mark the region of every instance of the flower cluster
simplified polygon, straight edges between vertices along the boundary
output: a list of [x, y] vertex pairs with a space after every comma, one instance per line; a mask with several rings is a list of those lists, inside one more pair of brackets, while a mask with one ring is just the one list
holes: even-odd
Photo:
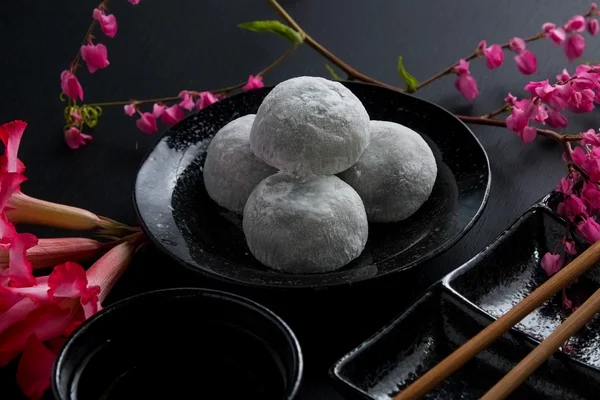
[[[21, 192], [20, 186], [26, 179], [24, 175], [25, 166], [18, 158], [18, 149], [27, 124], [22, 121], [13, 121], [0, 126], [0, 137], [5, 147], [5, 154], [0, 157], [0, 367], [5, 366], [23, 352], [17, 371], [17, 381], [24, 394], [32, 399], [40, 399], [50, 383], [50, 372], [56, 352], [69, 334], [80, 324], [100, 309], [101, 303], [129, 262], [140, 238], [140, 234], [136, 233], [116, 242], [104, 244], [91, 239], [79, 238], [40, 239], [29, 233], [18, 233], [15, 224], [23, 220], [36, 223], [48, 224], [60, 217], [63, 227], [93, 228], [99, 226], [118, 228], [118, 224], [100, 218], [86, 211], [32, 199]], [[99, 255], [104, 251], [109, 251], [87, 270], [73, 261], [86, 261]], [[48, 275], [34, 275], [34, 268], [54, 267]], [[98, 222], [85, 225], [81, 222], [91, 218]]]
[[537, 70], [537, 58], [534, 53], [526, 49], [526, 41], [533, 41], [544, 37], [550, 39], [554, 44], [563, 46], [565, 54], [570, 61], [577, 59], [583, 54], [585, 47], [585, 39], [580, 33], [587, 29], [590, 35], [594, 36], [598, 34], [600, 26], [596, 18], [597, 10], [596, 4], [592, 3], [590, 9], [586, 15], [576, 15], [561, 27], [549, 22], [543, 24], [541, 33], [525, 40], [516, 36], [507, 43], [502, 45], [494, 44], [488, 47], [485, 39], [480, 42], [475, 53], [466, 59], [462, 59], [449, 71], [457, 75], [455, 86], [466, 100], [472, 100], [478, 95], [477, 82], [470, 74], [468, 61], [477, 57], [484, 56], [486, 60], [486, 68], [493, 69], [500, 67], [504, 60], [504, 48], [515, 53], [514, 59], [518, 69], [524, 75], [534, 74]]

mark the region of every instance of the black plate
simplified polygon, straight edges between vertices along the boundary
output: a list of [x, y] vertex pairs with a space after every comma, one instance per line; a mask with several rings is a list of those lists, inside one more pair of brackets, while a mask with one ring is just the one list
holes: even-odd
[[[331, 374], [343, 391], [362, 399], [388, 399], [433, 366], [530, 293], [548, 278], [539, 263], [545, 252], [553, 250], [563, 237], [565, 230], [565, 221], [554, 213], [548, 205], [553, 203], [551, 195], [529, 210], [488, 247], [468, 262], [442, 279], [406, 311], [380, 332], [347, 355], [332, 368]], [[537, 309], [497, 342], [447, 380], [426, 398], [449, 399], [461, 392], [461, 399], [477, 399], [488, 390], [568, 316], [562, 308], [560, 293]], [[572, 349], [570, 355], [558, 352], [518, 389], [511, 398], [521, 399], [595, 399], [600, 391], [600, 319], [596, 318], [571, 339], [569, 345]], [[573, 300], [600, 287], [598, 266], [578, 279], [577, 289], [580, 293], [571, 293]], [[577, 245], [581, 251], [585, 245], [581, 239]]]
[[340, 270], [331, 273], [299, 275], [286, 274], [263, 267], [249, 252], [241, 227], [241, 218], [216, 205], [207, 195], [203, 182], [202, 169], [208, 144], [218, 130], [233, 119], [256, 111], [270, 88], [255, 90], [227, 98], [187, 118], [168, 130], [149, 153], [139, 169], [134, 188], [134, 203], [142, 227], [155, 244], [188, 268], [227, 281], [256, 286], [287, 287], [323, 287], [355, 282], [382, 276], [388, 273], [413, 267], [449, 248], [471, 227], [482, 211], [488, 198], [491, 176], [487, 155], [479, 142], [466, 125], [442, 108], [418, 98], [371, 85], [349, 82], [345, 84], [363, 103], [372, 119], [398, 122], [420, 133], [432, 148], [438, 164], [438, 176], [430, 199], [409, 220], [393, 224], [371, 224], [367, 245], [360, 257]]

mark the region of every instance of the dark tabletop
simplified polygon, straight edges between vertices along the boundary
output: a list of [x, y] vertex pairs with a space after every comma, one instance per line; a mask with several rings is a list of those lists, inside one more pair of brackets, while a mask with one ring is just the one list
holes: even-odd
[[[332, 291], [306, 292], [272, 292], [250, 291], [197, 278], [151, 248], [138, 256], [110, 298], [111, 302], [132, 294], [161, 287], [190, 286], [218, 287], [252, 297], [278, 312], [298, 334], [306, 359], [306, 371], [300, 399], [341, 399], [331, 386], [326, 372], [334, 361], [372, 334], [417, 297], [429, 285], [476, 254], [504, 230], [534, 202], [552, 189], [564, 170], [559, 146], [542, 138], [525, 146], [514, 133], [499, 128], [472, 126], [489, 155], [492, 171], [492, 190], [486, 210], [470, 232], [449, 251], [426, 264], [380, 282]], [[72, 59], [88, 27], [96, 0], [2, 1], [0, 5], [0, 120], [25, 119], [29, 124], [19, 156], [28, 167], [23, 192], [41, 198], [82, 207], [129, 224], [136, 224], [131, 197], [132, 183], [142, 157], [159, 136], [148, 136], [135, 129], [134, 120], [126, 117], [120, 107], [106, 110], [89, 146], [76, 151], [69, 150], [62, 139], [63, 105], [59, 100], [59, 75]], [[91, 76], [84, 70], [80, 75], [87, 102], [170, 96], [184, 89], [210, 89], [231, 85], [262, 69], [288, 46], [282, 39], [237, 29], [238, 22], [277, 17], [264, 0], [143, 1], [135, 8], [125, 0], [113, 0], [112, 12], [118, 17], [119, 31], [114, 39], [101, 38], [108, 48], [110, 67]], [[401, 85], [396, 69], [397, 55], [403, 55], [407, 69], [419, 78], [424, 78], [471, 52], [483, 37], [491, 44], [536, 33], [545, 21], [561, 22], [588, 9], [587, 1], [435, 1], [285, 0], [281, 2], [307, 32], [352, 66], [385, 82]], [[453, 78], [443, 79], [417, 94], [457, 113], [479, 115], [498, 108], [507, 92], [523, 95], [522, 87], [529, 80], [552, 79], [564, 67], [574, 70], [561, 50], [545, 39], [529, 46], [538, 56], [538, 73], [530, 78], [519, 74], [509, 53], [501, 69], [489, 72], [480, 60], [472, 63], [471, 71], [479, 83], [480, 97], [467, 104], [453, 88]], [[264, 80], [269, 85], [297, 75], [327, 76], [324, 60], [305, 45]], [[598, 126], [596, 112], [578, 117], [570, 126], [571, 132]], [[2, 399], [17, 397], [16, 389], [5, 391], [14, 378], [14, 365], [2, 371]], [[600, 39], [587, 36], [586, 60], [599, 60]], [[59, 234], [52, 230], [34, 230], [41, 235]]]

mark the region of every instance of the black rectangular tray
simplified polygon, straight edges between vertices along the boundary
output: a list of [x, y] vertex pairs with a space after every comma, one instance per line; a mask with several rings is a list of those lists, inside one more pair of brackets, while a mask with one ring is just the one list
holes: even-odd
[[[340, 391], [350, 398], [359, 399], [388, 400], [513, 306], [525, 297], [548, 278], [539, 263], [545, 252], [552, 251], [565, 233], [565, 221], [552, 210], [557, 198], [553, 193], [531, 208], [490, 245], [465, 264], [447, 275], [387, 326], [339, 360], [331, 369], [330, 373]], [[475, 399], [480, 397], [566, 318], [568, 314], [562, 309], [562, 298], [560, 293], [532, 313], [499, 340], [458, 371], [424, 398], [431, 399]], [[600, 318], [597, 317], [569, 341], [569, 354], [559, 351], [539, 368], [510, 398], [515, 399], [600, 399]], [[595, 267], [579, 279], [578, 288], [591, 293], [600, 286], [600, 268]], [[577, 249], [582, 252], [586, 245], [583, 240], [576, 239]]]

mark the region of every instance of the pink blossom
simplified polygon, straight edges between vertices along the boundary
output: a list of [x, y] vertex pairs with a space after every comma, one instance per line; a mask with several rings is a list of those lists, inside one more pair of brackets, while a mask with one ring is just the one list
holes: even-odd
[[596, 183], [585, 182], [582, 189], [581, 194], [582, 199], [592, 208], [596, 209], [600, 209], [600, 190]]
[[77, 121], [81, 122], [83, 119], [81, 115], [76, 111], [72, 111], [71, 116]]
[[573, 17], [566, 23], [565, 28], [566, 32], [580, 32], [584, 30], [586, 25], [584, 16], [580, 15], [577, 15]]
[[566, 253], [572, 255], [576, 254], [577, 251], [576, 250], [575, 243], [567, 240], [567, 241], [564, 242], [564, 248]]
[[567, 38], [564, 44], [564, 48], [565, 54], [570, 61], [572, 61], [579, 57], [583, 54], [585, 47], [585, 39], [582, 35], [578, 34], [573, 34]]
[[554, 97], [556, 88], [554, 86], [550, 85], [547, 79], [545, 81], [541, 81], [537, 82], [533, 81], [530, 82], [523, 88], [531, 93], [531, 98], [538, 96], [542, 101], [546, 102], [550, 102], [553, 97]]
[[556, 75], [556, 79], [559, 81], [566, 81], [570, 79], [571, 77], [568, 72], [567, 69], [563, 69], [561, 73], [561, 74]]
[[536, 128], [531, 126], [527, 126], [521, 132], [517, 132], [517, 134], [522, 140], [525, 144], [528, 144], [532, 142], [535, 138], [537, 134], [537, 130]]
[[571, 194], [566, 198], [564, 202], [560, 203], [557, 208], [558, 213], [562, 216], [572, 221], [576, 218], [581, 215], [587, 215], [587, 209], [585, 204], [582, 199], [576, 196], [575, 194]]
[[157, 103], [156, 102], [153, 106], [153, 109], [152, 114], [155, 118], [159, 118], [163, 114], [166, 107], [165, 105]]
[[546, 32], [546, 36], [552, 40], [554, 44], [558, 45], [562, 45], [566, 39], [566, 35], [565, 31], [561, 28], [555, 28], [551, 29]]
[[600, 138], [597, 133], [593, 129], [589, 129], [589, 130], [583, 133], [583, 138], [580, 142], [584, 145], [600, 146]]
[[[575, 308], [573, 308], [573, 305], [571, 300], [566, 297], [566, 294], [563, 294], [563, 307], [565, 310], [569, 310], [573, 309], [574, 312], [575, 310]], [[570, 354], [572, 351], [572, 347], [570, 346], [564, 346], [564, 350], [566, 354]], [[564, 288], [563, 291], [564, 293]]]
[[83, 90], [81, 85], [75, 75], [69, 70], [64, 70], [61, 74], [61, 88], [63, 93], [73, 100], [77, 100], [78, 98], [83, 101]]
[[553, 110], [549, 112], [548, 117], [546, 121], [546, 123], [552, 127], [557, 128], [563, 128], [567, 126], [568, 125], [568, 121], [566, 117], [562, 114], [555, 110]]
[[542, 27], [543, 32], [547, 34], [548, 33], [552, 31], [557, 26], [553, 23], [547, 22], [543, 24]]
[[463, 59], [460, 59], [458, 63], [453, 69], [454, 72], [459, 75], [468, 74], [470, 74], [469, 67], [469, 63]]
[[72, 149], [76, 149], [87, 144], [86, 140], [92, 140], [92, 136], [83, 133], [76, 127], [70, 127], [64, 131], [64, 138], [67, 145]]
[[145, 111], [144, 113], [140, 113], [140, 118], [136, 122], [136, 126], [143, 132], [150, 135], [154, 134], [158, 131], [156, 119], [154, 115]]
[[597, 19], [590, 19], [587, 23], [587, 29], [591, 36], [596, 36], [600, 30], [600, 25]]
[[164, 111], [161, 116], [162, 122], [168, 125], [173, 125], [182, 120], [186, 116], [183, 110], [177, 103], [172, 106], [164, 109]]
[[535, 117], [540, 119], [540, 112], [538, 107], [530, 101], [525, 99], [519, 101], [515, 101], [514, 107], [512, 109], [511, 115], [507, 117], [506, 122], [507, 128], [517, 133], [517, 134], [525, 143], [529, 143], [534, 140], [537, 132], [536, 128], [528, 126], [530, 120]]
[[570, 195], [572, 193], [573, 185], [573, 180], [568, 177], [563, 177], [559, 182], [556, 187], [557, 191], [566, 195]]
[[196, 103], [196, 107], [200, 110], [204, 108], [213, 104], [219, 100], [217, 96], [210, 92], [201, 92], [198, 100]]
[[588, 242], [593, 243], [600, 240], [600, 225], [592, 218], [588, 218], [581, 222], [577, 224], [577, 229], [584, 237]]
[[130, 116], [130, 117], [134, 115], [136, 111], [136, 107], [135, 103], [131, 103], [124, 106], [124, 111], [126, 115]]
[[50, 381], [53, 364], [56, 358], [57, 352], [49, 349], [41, 342], [34, 332], [27, 339], [22, 356], [19, 361], [16, 377], [17, 383], [25, 396], [32, 400], [39, 400], [43, 397], [44, 393], [50, 386]]
[[116, 18], [113, 14], [106, 15], [104, 11], [100, 9], [96, 8], [93, 12], [93, 19], [99, 22], [102, 31], [107, 37], [112, 38], [116, 35], [117, 31], [117, 23]]
[[572, 157], [574, 162], [578, 165], [582, 166], [585, 162], [587, 157], [584, 151], [581, 147], [575, 147], [572, 153]]
[[504, 98], [504, 102], [508, 104], [513, 105], [515, 104], [515, 101], [517, 101], [517, 97], [513, 96], [510, 92], [506, 95], [508, 96]]
[[133, 5], [138, 5], [140, 1], [140, 0], [127, 0]]
[[17, 120], [0, 125], [0, 139], [3, 143], [5, 147], [5, 154], [0, 157], [0, 169], [4, 172], [15, 172], [20, 173], [24, 172], [25, 168], [24, 164], [17, 157], [20, 144], [23, 134], [27, 126], [27, 123], [23, 121]]
[[526, 44], [524, 40], [523, 39], [518, 37], [513, 37], [509, 42], [509, 46], [510, 50], [518, 54], [522, 52], [526, 48]]
[[90, 73], [94, 73], [99, 69], [106, 68], [109, 64], [107, 57], [107, 49], [103, 44], [99, 44], [95, 45], [91, 43], [90, 44], [84, 45], [80, 49], [82, 58], [86, 63]]
[[182, 99], [182, 100], [179, 104], [181, 107], [189, 111], [191, 111], [195, 106], [192, 96], [190, 95], [188, 91], [184, 90], [179, 93], [178, 97]]
[[594, 103], [595, 93], [590, 89], [586, 89], [578, 92], [574, 91], [568, 100], [569, 102], [568, 106], [569, 110], [575, 113], [585, 113], [591, 111], [594, 107]]
[[259, 75], [260, 76], [256, 76], [250, 75], [247, 82], [242, 88], [243, 90], [248, 91], [254, 89], [264, 88], [263, 80], [263, 77]]
[[455, 82], [455, 86], [457, 89], [466, 100], [471, 100], [477, 97], [479, 93], [478, 90], [476, 81], [471, 75], [467, 74], [459, 74]]
[[548, 276], [552, 276], [553, 275], [560, 270], [563, 264], [563, 260], [559, 254], [555, 254], [548, 252], [543, 256], [540, 264]]
[[528, 75], [535, 73], [537, 69], [537, 57], [533, 53], [528, 50], [524, 50], [519, 54], [515, 56], [515, 60], [518, 68], [521, 73]]

